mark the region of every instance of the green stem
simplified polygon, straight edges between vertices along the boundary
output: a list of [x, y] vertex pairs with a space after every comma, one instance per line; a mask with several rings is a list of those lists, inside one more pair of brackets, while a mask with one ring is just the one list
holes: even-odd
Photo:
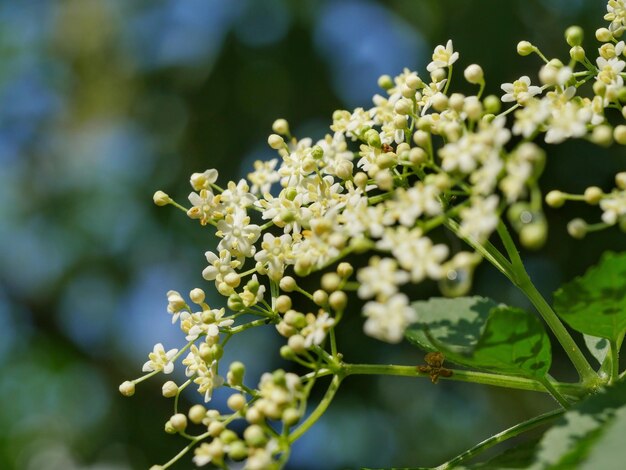
[[540, 382], [558, 403], [565, 409], [570, 409], [571, 405], [555, 387], [548, 378], [544, 377], [539, 380]]
[[527, 273], [524, 271], [524, 278], [517, 282], [516, 285], [527, 297], [535, 307], [564, 349], [567, 355], [576, 369], [583, 383], [589, 386], [595, 386], [599, 380], [597, 373], [593, 369], [567, 330], [554, 311], [539, 292], [531, 281]]
[[609, 384], [613, 384], [618, 380], [619, 376], [619, 348], [616, 340], [609, 340], [610, 347], [611, 363], [611, 372], [609, 380]]
[[451, 469], [468, 460], [499, 443], [503, 442], [509, 439], [547, 423], [560, 416], [566, 411], [562, 409], [558, 409], [541, 415], [516, 425], [492, 436], [447, 462], [437, 467], [436, 470], [444, 470]]
[[289, 437], [289, 443], [293, 443], [303, 435], [324, 413], [332, 401], [341, 383], [343, 376], [338, 374], [333, 376], [333, 378], [324, 396], [321, 401], [315, 409], [302, 424], [291, 433]]
[[200, 435], [195, 438], [185, 447], [177, 454], [173, 458], [163, 465], [162, 464], [161, 469], [165, 470], [176, 462], [190, 450], [200, 441], [210, 436], [210, 432], [207, 432], [201, 435]]
[[[450, 377], [446, 377], [440, 376], [440, 380], [449, 380], [482, 384], [531, 391], [546, 392], [546, 387], [540, 381], [514, 376], [496, 374], [483, 372], [453, 369], [449, 369], [453, 372]], [[346, 376], [353, 375], [387, 375], [411, 377], [428, 377], [428, 374], [419, 372], [415, 366], [410, 366], [375, 364], [343, 364], [342, 368]], [[556, 383], [552, 387], [561, 393], [574, 397], [581, 397], [586, 391], [578, 384]], [[317, 376], [330, 375], [332, 372], [328, 369], [322, 369], [317, 372]]]

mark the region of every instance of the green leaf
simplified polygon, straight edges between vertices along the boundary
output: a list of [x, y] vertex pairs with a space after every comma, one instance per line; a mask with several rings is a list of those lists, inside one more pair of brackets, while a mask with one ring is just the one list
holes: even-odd
[[571, 468], [611, 470], [624, 468], [624, 460], [626, 453], [623, 438], [626, 432], [626, 383], [620, 382], [616, 386], [608, 388], [584, 401], [568, 412], [552, 427], [546, 432], [538, 445], [533, 468]]
[[615, 341], [626, 331], [626, 253], [615, 254], [607, 253], [601, 260], [599, 264], [591, 268], [581, 277], [577, 278], [561, 287], [554, 295], [554, 307], [556, 312], [569, 326], [582, 333]]
[[419, 322], [409, 328], [406, 333], [407, 340], [428, 351], [440, 351], [451, 361], [464, 366], [531, 378], [543, 378], [549, 369], [551, 362], [551, 347], [543, 326], [537, 318], [520, 309], [504, 306], [499, 306], [492, 300], [479, 297], [467, 297], [452, 299], [438, 298], [427, 301], [413, 303], [418, 314]]
[[603, 338], [585, 334], [584, 337], [585, 344], [595, 359], [602, 365], [610, 349], [610, 345], [609, 341], [605, 338]]

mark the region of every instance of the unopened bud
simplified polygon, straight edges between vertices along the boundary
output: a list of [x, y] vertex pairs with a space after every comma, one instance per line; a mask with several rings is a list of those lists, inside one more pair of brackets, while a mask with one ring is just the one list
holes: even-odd
[[119, 390], [122, 395], [129, 397], [135, 394], [135, 386], [134, 382], [129, 381], [125, 381], [119, 386]]
[[163, 384], [162, 389], [162, 395], [167, 398], [171, 398], [176, 396], [178, 393], [179, 388], [177, 384], [172, 381], [168, 381]]

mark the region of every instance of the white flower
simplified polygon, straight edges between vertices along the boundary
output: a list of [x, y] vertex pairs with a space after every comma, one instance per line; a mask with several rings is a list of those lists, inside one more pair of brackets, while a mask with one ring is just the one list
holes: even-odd
[[545, 142], [553, 144], [560, 143], [569, 138], [576, 137], [583, 137], [587, 132], [587, 123], [591, 121], [592, 111], [589, 107], [581, 107], [570, 100], [560, 107], [552, 107], [552, 115], [548, 122], [548, 128], [545, 137]]
[[458, 52], [453, 52], [453, 45], [451, 40], [448, 40], [445, 47], [439, 44], [435, 49], [432, 56], [432, 62], [428, 63], [427, 70], [428, 72], [432, 72], [437, 69], [451, 66], [455, 62], [456, 62], [459, 56]]
[[252, 205], [256, 201], [256, 197], [249, 192], [249, 187], [247, 183], [243, 178], [236, 185], [234, 181], [228, 182], [227, 189], [224, 190], [221, 195], [221, 200], [226, 206], [230, 206], [235, 210], [238, 208], [246, 208]]
[[168, 305], [167, 310], [172, 316], [172, 323], [174, 323], [178, 320], [180, 313], [188, 307], [185, 301], [182, 297], [179, 292], [173, 290], [169, 290], [167, 294]]
[[292, 251], [292, 237], [288, 234], [284, 234], [280, 237], [276, 237], [270, 233], [265, 233], [261, 244], [262, 250], [255, 255], [255, 260], [262, 265], [259, 271], [260, 275], [267, 273], [272, 280], [277, 281], [283, 276], [284, 270], [286, 265], [295, 263], [295, 258]]
[[202, 173], [193, 173], [190, 178], [190, 183], [195, 191], [200, 191], [203, 189], [210, 189], [210, 185], [216, 182], [218, 175], [218, 171], [215, 169], [209, 169]]
[[215, 218], [220, 214], [220, 207], [219, 198], [209, 189], [201, 189], [199, 193], [193, 192], [189, 194], [188, 199], [192, 205], [192, 206], [187, 212], [188, 217], [195, 219], [199, 219], [201, 224], [205, 225]]
[[525, 107], [516, 111], [514, 115], [515, 117], [515, 121], [512, 130], [514, 135], [521, 135], [526, 138], [531, 137], [536, 130], [547, 120], [550, 115], [550, 105], [548, 100], [541, 100], [532, 98], [525, 103]]
[[403, 338], [406, 328], [417, 319], [416, 313], [409, 305], [409, 301], [407, 296], [399, 293], [392, 296], [384, 302], [378, 302], [370, 301], [365, 304], [363, 310], [363, 315], [367, 317], [364, 327], [365, 333], [370, 336], [391, 343], [399, 343]]
[[304, 344], [307, 349], [314, 345], [320, 345], [324, 340], [328, 331], [335, 325], [335, 319], [331, 317], [328, 312], [323, 312], [313, 318], [315, 319], [301, 330], [300, 334], [306, 339]]
[[269, 192], [273, 183], [279, 181], [280, 176], [275, 169], [278, 162], [276, 158], [264, 162], [260, 160], [255, 161], [253, 165], [255, 171], [248, 174], [247, 177], [252, 184], [250, 191], [253, 194], [264, 194]]
[[439, 198], [440, 191], [435, 185], [426, 185], [420, 181], [407, 190], [399, 187], [395, 192], [395, 199], [387, 202], [387, 209], [400, 224], [408, 227], [412, 227], [417, 219], [424, 214], [434, 216], [442, 213], [442, 207]]
[[144, 372], [161, 371], [165, 374], [169, 374], [173, 371], [174, 365], [172, 361], [173, 357], [178, 353], [178, 349], [172, 349], [166, 352], [165, 351], [163, 346], [161, 343], [157, 343], [153, 348], [153, 352], [149, 353], [149, 360], [143, 365], [142, 370]]
[[499, 217], [497, 211], [499, 200], [498, 195], [492, 195], [486, 198], [478, 197], [472, 198], [470, 207], [463, 208], [460, 212], [460, 216], [462, 220], [460, 228], [460, 235], [474, 238], [480, 242], [484, 242], [495, 229], [498, 225]]
[[233, 214], [229, 214], [222, 220], [218, 221], [216, 235], [222, 238], [217, 249], [231, 251], [233, 255], [238, 256], [251, 257], [255, 251], [254, 243], [259, 238], [261, 230], [259, 226], [254, 224], [250, 224], [250, 218], [244, 211], [238, 211]]
[[614, 225], [620, 217], [626, 216], [626, 191], [615, 191], [608, 197], [602, 199], [599, 204], [602, 210], [604, 211], [602, 215], [602, 220], [609, 225]]
[[212, 393], [214, 389], [220, 386], [224, 383], [224, 379], [217, 374], [217, 361], [214, 360], [209, 368], [205, 365], [198, 367], [197, 374], [198, 376], [194, 379], [194, 383], [198, 385], [198, 392], [204, 395], [204, 401], [209, 402], [212, 397]]
[[405, 226], [396, 228], [390, 228], [386, 230], [382, 238], [377, 244], [377, 248], [391, 251], [401, 267], [410, 273], [411, 281], [415, 283], [420, 282], [426, 277], [437, 280], [443, 275], [442, 264], [448, 255], [449, 250], [447, 246], [443, 244], [433, 245], [432, 241], [428, 237], [422, 236], [421, 230], [417, 229], [408, 230]]
[[397, 292], [399, 285], [407, 282], [409, 278], [408, 273], [398, 269], [398, 264], [394, 259], [388, 258], [381, 259], [377, 256], [370, 258], [368, 267], [361, 268], [358, 272], [357, 278], [360, 283], [358, 290], [358, 296], [364, 299], [376, 296], [382, 299], [388, 298]]
[[611, 22], [609, 28], [614, 34], [619, 33], [623, 31], [626, 24], [626, 0], [609, 0], [607, 4], [607, 13], [604, 17], [604, 19]]
[[225, 313], [225, 308], [218, 309], [206, 310], [202, 312], [195, 313], [191, 315], [187, 315], [181, 323], [181, 327], [184, 327], [187, 333], [186, 340], [188, 341], [192, 341], [196, 339], [201, 335], [205, 335], [209, 337], [215, 337], [219, 335], [219, 328], [227, 327], [233, 324], [234, 320], [229, 317], [223, 318]]
[[515, 101], [521, 104], [525, 104], [530, 98], [540, 93], [541, 93], [541, 87], [529, 85], [531, 82], [529, 76], [523, 76], [511, 83], [506, 83], [501, 85], [501, 89], [506, 92], [501, 99], [504, 102], [511, 102]]
[[231, 273], [235, 273], [235, 270], [241, 266], [241, 262], [237, 260], [233, 260], [229, 251], [227, 250], [221, 250], [219, 253], [219, 257], [211, 251], [206, 251], [205, 256], [209, 264], [202, 272], [203, 278], [210, 281], [215, 279], [216, 285], [223, 282], [224, 277]]

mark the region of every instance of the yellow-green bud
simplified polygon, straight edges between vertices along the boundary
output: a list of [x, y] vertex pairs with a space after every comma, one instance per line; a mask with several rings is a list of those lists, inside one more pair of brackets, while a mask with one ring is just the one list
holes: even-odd
[[410, 115], [413, 110], [413, 105], [411, 101], [407, 99], [399, 99], [395, 104], [394, 108], [395, 112], [401, 115]]
[[119, 390], [122, 395], [129, 397], [135, 394], [135, 386], [134, 382], [129, 381], [125, 381], [119, 386]]
[[311, 156], [315, 159], [320, 159], [323, 157], [324, 153], [324, 151], [322, 147], [318, 145], [315, 145], [311, 150]]
[[585, 237], [587, 232], [587, 223], [583, 219], [579, 218], [575, 218], [568, 223], [567, 228], [568, 233], [574, 238], [581, 239]]
[[578, 62], [583, 62], [585, 57], [585, 53], [584, 49], [580, 46], [575, 46], [570, 49], [570, 57], [574, 60]]
[[486, 113], [496, 114], [500, 112], [501, 106], [501, 99], [494, 95], [489, 95], [484, 99], [483, 103]]
[[[293, 349], [289, 346], [287, 345], [282, 345], [279, 351], [281, 357], [286, 360], [291, 360], [295, 357], [295, 353]], [[295, 335], [288, 338], [290, 339], [295, 336], [299, 335]]]
[[214, 421], [209, 424], [208, 429], [209, 435], [213, 437], [217, 437], [224, 431], [225, 427], [225, 426], [222, 422], [218, 421]]
[[484, 82], [484, 73], [482, 68], [477, 64], [470, 64], [464, 71], [464, 76], [467, 81], [472, 84], [480, 84]]
[[566, 200], [564, 193], [560, 191], [556, 190], [552, 190], [546, 195], [545, 200], [550, 207], [557, 208], [562, 207]]
[[567, 44], [573, 47], [581, 45], [583, 40], [584, 34], [583, 29], [578, 26], [571, 26], [566, 29], [565, 33], [565, 37]]
[[354, 183], [357, 187], [362, 189], [366, 187], [369, 178], [367, 174], [363, 172], [359, 172], [354, 175], [353, 179]]
[[292, 408], [288, 408], [283, 412], [282, 416], [282, 420], [284, 424], [288, 426], [292, 426], [296, 424], [300, 419], [300, 414], [297, 409]]
[[163, 384], [162, 389], [162, 395], [167, 398], [171, 398], [176, 396], [178, 393], [178, 386], [175, 382], [171, 381], [168, 381]]
[[284, 138], [277, 134], [271, 134], [268, 138], [268, 145], [272, 148], [276, 150], [278, 150], [282, 149], [285, 145]]
[[234, 386], [240, 386], [243, 382], [243, 378], [245, 374], [245, 365], [238, 361], [234, 361], [236, 362], [231, 363], [229, 368], [228, 377], [228, 381], [229, 385]]
[[626, 172], [620, 172], [615, 175], [615, 179], [616, 185], [619, 189], [626, 190]]
[[267, 439], [262, 429], [259, 425], [253, 424], [247, 428], [244, 432], [243, 436], [247, 444], [253, 447], [262, 447], [266, 443]]
[[535, 48], [530, 42], [526, 41], [520, 41], [517, 45], [517, 53], [521, 56], [526, 56], [534, 52]]
[[239, 393], [235, 393], [228, 398], [227, 402], [227, 406], [232, 410], [236, 412], [240, 411], [244, 408], [246, 404], [246, 400], [244, 396]]
[[200, 424], [206, 415], [206, 409], [203, 405], [197, 404], [189, 408], [188, 414], [190, 421], [195, 424]]
[[324, 290], [328, 292], [332, 292], [338, 289], [341, 282], [341, 278], [335, 273], [330, 272], [324, 274], [321, 279], [321, 285]]
[[523, 226], [520, 231], [520, 241], [523, 246], [528, 249], [535, 250], [539, 249], [544, 246], [545, 242], [546, 242], [548, 229], [547, 224], [544, 219], [540, 221], [531, 223]]
[[170, 420], [167, 420], [164, 426], [164, 431], [169, 434], [176, 434], [178, 431], [175, 429]]
[[328, 295], [325, 290], [317, 289], [313, 294], [313, 300], [316, 305], [321, 306], [325, 305], [327, 303], [328, 299]]
[[154, 193], [153, 198], [154, 203], [158, 206], [164, 206], [169, 204], [173, 201], [172, 200], [166, 193], [160, 190], [159, 190]]
[[278, 119], [276, 120], [275, 120], [272, 126], [272, 130], [276, 133], [280, 135], [285, 135], [289, 134], [289, 127], [288, 122], [284, 119]]
[[292, 292], [297, 289], [297, 284], [294, 278], [290, 276], [285, 276], [280, 280], [279, 285], [280, 289], [286, 292]]
[[591, 137], [591, 141], [596, 144], [607, 147], [613, 142], [613, 132], [612, 128], [608, 125], [598, 125], [593, 129]]
[[169, 421], [172, 426], [177, 432], [181, 432], [185, 430], [187, 426], [187, 416], [181, 413], [177, 413], [171, 417]]
[[347, 304], [347, 295], [342, 291], [335, 291], [329, 296], [328, 300], [330, 307], [336, 311], [343, 311]]
[[430, 137], [428, 133], [422, 130], [417, 130], [413, 135], [413, 140], [415, 144], [423, 148], [427, 146], [429, 142]]
[[353, 266], [350, 263], [346, 262], [341, 262], [337, 267], [337, 273], [340, 277], [345, 278], [347, 278], [353, 274], [354, 270]]
[[609, 29], [605, 28], [600, 28], [596, 30], [595, 35], [597, 40], [601, 42], [608, 42], [612, 40], [613, 36], [613, 35]]
[[615, 127], [613, 134], [615, 140], [618, 144], [622, 145], [626, 145], [626, 125], [619, 125]]
[[245, 459], [248, 455], [248, 450], [246, 445], [241, 441], [236, 441], [229, 445], [228, 450], [228, 454], [229, 458], [235, 461], [240, 461]]
[[418, 147], [413, 147], [409, 152], [409, 160], [412, 165], [420, 165], [426, 162], [427, 158], [427, 154], [422, 148]]
[[393, 79], [388, 75], [383, 75], [379, 77], [378, 82], [378, 86], [383, 89], [387, 90], [393, 87], [394, 85]]
[[290, 349], [291, 352], [297, 354], [303, 354], [306, 350], [304, 337], [298, 334], [291, 336], [288, 340], [288, 344], [286, 347]]
[[598, 204], [604, 195], [602, 189], [596, 186], [591, 186], [586, 189], [584, 193], [584, 198], [586, 203], [594, 205]]
[[292, 302], [290, 297], [286, 295], [280, 295], [276, 300], [276, 310], [280, 313], [284, 313], [288, 311], [291, 307], [292, 306]]

